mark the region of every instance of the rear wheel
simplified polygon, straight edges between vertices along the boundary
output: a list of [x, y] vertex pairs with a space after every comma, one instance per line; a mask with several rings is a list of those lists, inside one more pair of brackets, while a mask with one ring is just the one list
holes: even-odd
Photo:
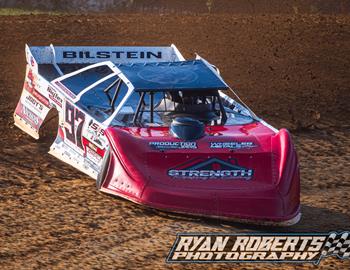
[[40, 152], [43, 154], [48, 152], [51, 146], [54, 142], [57, 136], [59, 124], [59, 118], [58, 111], [55, 109], [51, 109], [40, 127], [39, 132], [39, 137], [38, 141], [37, 146]]
[[108, 171], [110, 160], [110, 149], [108, 148], [105, 153], [102, 162], [101, 169], [98, 174], [96, 181], [96, 186], [98, 190], [100, 189], [104, 181]]
[[58, 111], [55, 109], [51, 109], [48, 113], [44, 121], [41, 125], [39, 131], [39, 141], [42, 142], [46, 142], [52, 144], [55, 139], [56, 139], [58, 127], [59, 125], [59, 118]]

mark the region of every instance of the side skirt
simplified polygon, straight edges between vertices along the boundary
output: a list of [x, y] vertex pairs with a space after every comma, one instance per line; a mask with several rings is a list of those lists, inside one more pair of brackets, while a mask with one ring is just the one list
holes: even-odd
[[52, 145], [51, 145], [49, 153], [50, 154], [54, 156], [60, 160], [70, 165], [88, 175], [94, 179], [97, 179], [98, 172], [99, 168], [94, 164], [85, 158], [80, 154], [74, 150], [69, 146], [59, 137], [58, 136]]

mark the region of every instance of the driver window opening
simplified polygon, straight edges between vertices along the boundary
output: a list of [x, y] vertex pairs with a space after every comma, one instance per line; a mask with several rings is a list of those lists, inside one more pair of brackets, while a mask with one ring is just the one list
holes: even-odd
[[190, 117], [211, 126], [227, 124], [231, 125], [249, 123], [254, 120], [248, 115], [245, 115], [236, 110], [234, 106], [228, 102], [228, 99], [223, 99], [219, 94], [217, 90], [200, 91], [192, 90], [184, 91], [154, 91], [134, 92], [125, 103], [113, 121], [112, 125], [149, 127], [152, 126], [169, 126], [175, 117]]

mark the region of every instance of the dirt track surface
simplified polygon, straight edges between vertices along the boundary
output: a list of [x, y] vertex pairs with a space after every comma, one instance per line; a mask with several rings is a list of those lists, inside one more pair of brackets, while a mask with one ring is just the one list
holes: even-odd
[[[165, 258], [178, 232], [227, 232], [258, 231], [308, 232], [338, 230], [350, 230], [350, 120], [349, 104], [350, 68], [350, 16], [298, 16], [274, 15], [264, 16], [232, 15], [168, 16], [170, 15], [130, 15], [106, 16], [42, 16], [0, 17], [0, 136], [1, 140], [0, 159], [0, 269], [25, 269], [42, 268], [46, 269], [81, 268], [93, 269], [142, 268], [157, 269], [172, 268], [201, 269], [203, 265], [165, 265]], [[37, 142], [13, 126], [12, 114], [21, 92], [25, 68], [24, 43], [35, 45], [162, 45], [175, 43], [188, 59], [196, 52], [217, 65], [225, 78], [256, 113], [278, 128], [285, 126], [291, 129], [299, 155], [301, 165], [303, 218], [298, 225], [282, 229], [253, 226], [167, 214], [140, 207], [124, 200], [110, 197], [97, 192], [94, 181], [45, 153], [50, 145], [46, 140]], [[241, 264], [242, 269], [270, 268], [301, 269], [315, 269], [313, 265], [301, 265]], [[329, 269], [350, 268], [350, 262], [329, 258], [320, 263]], [[233, 264], [204, 265], [211, 269], [236, 268]]]
[[105, 0], [101, 1], [85, 0], [72, 0], [68, 1], [46, 0], [1, 0], [0, 7], [11, 7], [27, 9], [42, 9], [54, 11], [61, 10], [71, 12], [136, 12], [159, 13], [180, 13], [185, 14], [202, 13], [206, 13], [210, 12], [215, 13], [246, 14], [274, 14], [278, 13], [289, 14], [349, 14], [350, 10], [350, 0], [292, 0], [294, 1], [286, 0], [220, 0]]

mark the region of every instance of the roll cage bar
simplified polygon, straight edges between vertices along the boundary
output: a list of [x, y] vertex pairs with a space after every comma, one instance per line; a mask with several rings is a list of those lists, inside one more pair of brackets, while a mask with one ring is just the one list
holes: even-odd
[[[136, 111], [134, 115], [132, 123], [137, 126], [137, 122], [140, 114], [140, 111], [141, 113], [145, 112], [145, 111], [150, 112], [150, 123], [154, 123], [154, 91], [142, 91], [141, 94], [137, 107]], [[212, 104], [211, 103], [213, 111], [215, 108], [215, 99], [218, 102], [221, 116], [221, 124], [224, 124], [227, 120], [227, 115], [218, 91], [214, 92], [213, 92], [211, 96], [213, 97]], [[141, 111], [141, 106], [146, 104], [144, 100], [147, 92], [150, 96], [149, 104], [150, 110], [145, 110]], [[163, 93], [167, 91], [165, 90], [164, 89]], [[200, 96], [200, 92], [199, 95], [197, 96]]]
[[[115, 102], [119, 94], [121, 88], [122, 82], [122, 81], [118, 76], [118, 78], [103, 90], [103, 91], [107, 96], [110, 102], [110, 105], [112, 109], [112, 111], [113, 113], [115, 109], [114, 108]], [[116, 89], [113, 96], [112, 98], [109, 94], [109, 92], [115, 85], [116, 87]]]
[[[131, 95], [135, 90], [134, 86], [120, 69], [110, 61], [104, 61], [84, 67], [84, 68], [71, 72], [51, 81], [51, 84], [56, 88], [55, 82], [59, 82], [68, 77], [76, 75], [84, 71], [92, 68], [101, 66], [105, 65], [109, 67], [113, 72], [105, 77], [97, 81], [91, 85], [82, 90], [79, 94], [72, 96], [67, 95], [67, 98], [72, 100], [73, 104], [79, 101], [80, 97], [96, 85], [114, 76], [118, 76], [119, 77], [102, 91], [107, 95], [109, 100], [109, 104], [112, 110], [112, 114], [102, 123], [108, 126], [114, 119], [125, 102]], [[145, 95], [148, 91], [150, 94], [150, 102], [151, 106], [150, 115], [150, 122], [153, 123], [154, 121], [154, 92], [151, 88], [147, 90], [141, 91], [140, 90], [141, 96], [133, 121], [134, 125], [136, 122], [141, 110]], [[221, 117], [221, 122], [224, 123], [227, 121], [227, 116], [220, 95], [223, 95], [220, 90], [217, 92], [213, 93], [213, 97], [216, 97], [220, 109]], [[117, 98], [120, 93], [123, 82], [128, 89], [127, 93], [122, 100], [119, 105], [115, 108], [115, 103], [117, 100]], [[237, 95], [233, 89], [229, 88], [234, 95], [243, 106], [248, 110], [250, 114], [253, 119], [261, 121]], [[116, 89], [112, 97], [109, 93], [114, 86], [116, 86]], [[214, 69], [211, 65], [204, 60], [202, 60], [209, 68]], [[174, 91], [173, 89], [161, 91], [161, 92]], [[215, 103], [213, 99], [213, 107]]]

